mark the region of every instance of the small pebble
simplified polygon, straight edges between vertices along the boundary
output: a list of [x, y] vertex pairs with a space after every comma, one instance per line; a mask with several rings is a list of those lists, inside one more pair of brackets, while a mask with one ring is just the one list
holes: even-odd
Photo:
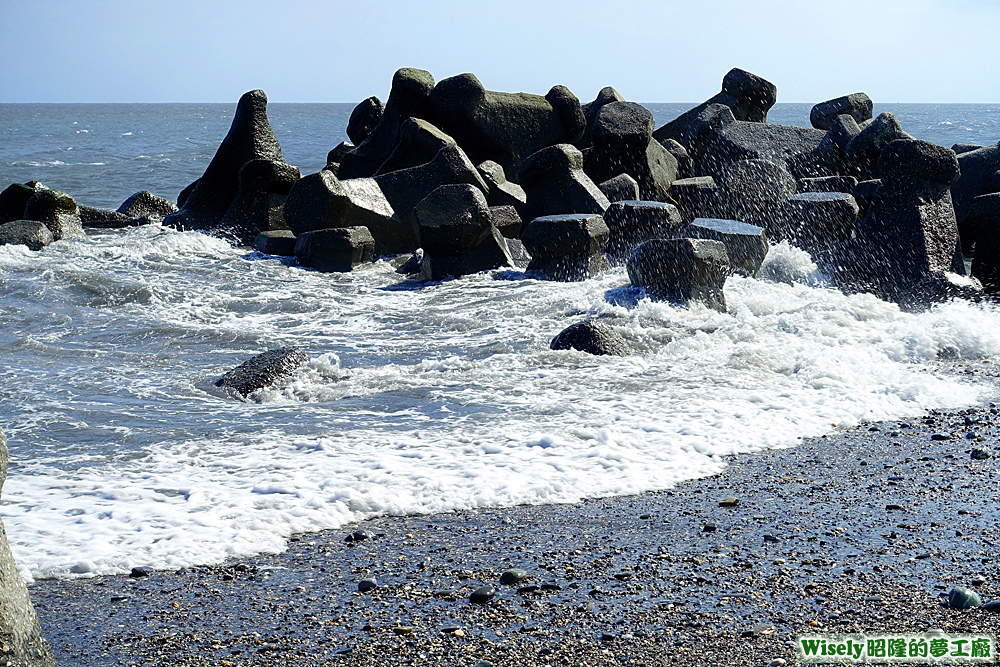
[[353, 532], [345, 538], [345, 542], [351, 543], [363, 541], [375, 538], [375, 534], [368, 530], [359, 530]]
[[975, 448], [970, 452], [971, 459], [976, 460], [984, 460], [992, 458], [992, 452], [987, 448]]
[[948, 434], [942, 433], [935, 433], [931, 435], [931, 440], [936, 441], [942, 441], [949, 440], [952, 438]]
[[775, 536], [767, 534], [766, 534], [763, 537], [764, 542], [777, 543], [781, 540]]
[[739, 500], [734, 497], [728, 497], [719, 501], [719, 507], [735, 507], [739, 504]]
[[491, 601], [496, 596], [497, 592], [496, 587], [491, 584], [487, 584], [478, 588], [472, 592], [469, 598], [469, 601], [474, 604], [485, 604]]
[[154, 568], [142, 566], [144, 567], [134, 567], [132, 568], [129, 576], [133, 578], [139, 578], [151, 576], [155, 572]]
[[375, 579], [370, 578], [361, 580], [358, 584], [358, 591], [361, 593], [367, 593], [379, 587]]
[[502, 573], [499, 579], [499, 583], [502, 585], [514, 585], [528, 578], [529, 574], [526, 570], [519, 568], [513, 568], [507, 570]]
[[994, 600], [987, 603], [982, 606], [982, 610], [993, 613], [1000, 613], [1000, 600]]
[[980, 575], [972, 578], [969, 583], [973, 586], [981, 586], [987, 582], [986, 578]]
[[705, 532], [714, 532], [717, 530], [717, 526], [715, 524], [711, 523], [707, 523], [703, 526], [702, 531]]
[[401, 636], [413, 634], [413, 628], [410, 626], [397, 626], [393, 628], [394, 634]]

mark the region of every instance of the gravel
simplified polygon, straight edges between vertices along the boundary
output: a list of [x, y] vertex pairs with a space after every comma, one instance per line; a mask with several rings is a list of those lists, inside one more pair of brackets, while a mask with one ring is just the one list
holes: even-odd
[[[1000, 434], [999, 408], [990, 405], [952, 412], [934, 412], [909, 422], [867, 424], [804, 441], [795, 448], [732, 457], [724, 473], [641, 496], [586, 500], [577, 504], [466, 511], [431, 516], [385, 517], [340, 530], [294, 537], [285, 553], [139, 577], [120, 576], [38, 582], [29, 588], [44, 630], [61, 665], [474, 665], [483, 660], [495, 665], [777, 665], [794, 662], [793, 640], [798, 633], [953, 632], [998, 632], [997, 540], [1000, 526], [997, 460], [971, 458], [972, 447], [993, 446]], [[470, 604], [470, 594], [515, 568], [526, 572], [515, 586], [501, 586], [486, 604]], [[967, 586], [988, 604], [964, 611], [948, 608], [949, 591]], [[943, 371], [996, 381], [990, 364], [978, 361], [953, 363]], [[376, 578], [379, 586], [361, 595], [357, 582]], [[721, 508], [720, 501], [734, 498], [739, 503]]]

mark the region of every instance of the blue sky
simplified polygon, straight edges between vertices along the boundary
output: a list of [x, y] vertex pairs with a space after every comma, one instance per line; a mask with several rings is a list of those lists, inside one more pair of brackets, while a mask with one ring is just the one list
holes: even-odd
[[374, 94], [385, 100], [394, 70], [406, 66], [428, 69], [438, 80], [462, 72], [473, 71], [489, 89], [543, 93], [556, 83], [565, 85], [586, 102], [603, 86], [614, 85], [626, 98], [646, 102], [699, 102], [718, 91], [723, 74], [733, 67], [743, 67], [777, 84], [779, 102], [815, 102], [862, 90], [878, 102], [1000, 102], [1000, 77], [996, 73], [996, 32], [1000, 24], [1000, 2], [993, 0], [845, 0], [748, 2], [724, 0], [631, 2], [486, 0], [466, 2], [271, 0], [73, 0], [0, 0], [0, 102], [231, 102], [248, 89], [263, 88], [274, 102], [354, 102]]

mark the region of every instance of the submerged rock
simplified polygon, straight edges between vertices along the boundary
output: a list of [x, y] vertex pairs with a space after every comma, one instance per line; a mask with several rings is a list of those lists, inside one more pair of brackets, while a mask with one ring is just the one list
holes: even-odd
[[573, 349], [595, 355], [627, 356], [632, 352], [622, 336], [611, 326], [598, 320], [587, 320], [582, 322], [571, 325], [558, 334], [550, 343], [550, 350], [562, 350]]
[[244, 397], [258, 389], [275, 384], [288, 378], [292, 373], [306, 362], [307, 358], [305, 352], [298, 348], [278, 348], [253, 357], [234, 369], [228, 372], [221, 378], [214, 383], [216, 387], [229, 388]]
[[609, 265], [603, 253], [609, 238], [609, 230], [600, 215], [569, 214], [537, 217], [523, 231], [521, 240], [532, 257], [527, 269], [537, 273], [544, 279], [568, 282], [585, 280], [607, 269]]
[[294, 254], [301, 265], [323, 272], [350, 272], [359, 265], [374, 262], [376, 243], [368, 228], [362, 226], [313, 230], [303, 233], [297, 237], [294, 249]]
[[26, 245], [30, 251], [38, 251], [54, 242], [54, 238], [51, 232], [45, 224], [37, 221], [23, 220], [16, 220], [0, 225], [0, 245]]
[[632, 285], [644, 288], [649, 298], [683, 304], [696, 300], [724, 313], [726, 309], [723, 287], [730, 270], [730, 261], [724, 244], [720, 241], [682, 238], [678, 239], [653, 239], [638, 246], [626, 265]]
[[177, 206], [166, 199], [144, 190], [136, 193], [127, 198], [116, 211], [130, 218], [135, 218], [143, 216], [156, 216], [161, 218], [178, 211]]

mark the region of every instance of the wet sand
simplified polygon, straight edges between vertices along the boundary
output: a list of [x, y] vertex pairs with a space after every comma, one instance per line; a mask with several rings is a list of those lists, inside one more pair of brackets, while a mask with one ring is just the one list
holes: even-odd
[[[572, 505], [528, 506], [427, 516], [387, 517], [337, 530], [294, 537], [285, 553], [135, 578], [124, 576], [38, 582], [29, 588], [42, 625], [60, 665], [475, 665], [482, 659], [497, 665], [763, 665], [795, 662], [793, 640], [798, 633], [1000, 632], [1000, 614], [979, 610], [955, 611], [943, 605], [952, 586], [971, 586], [987, 601], [1000, 598], [997, 541], [1000, 537], [998, 459], [974, 460], [970, 450], [987, 447], [1000, 456], [1000, 408], [989, 405], [894, 423], [865, 424], [804, 441], [795, 448], [733, 457], [723, 474], [640, 496], [589, 500]], [[497, 595], [487, 604], [471, 604], [469, 595], [510, 568], [523, 568], [529, 577], [513, 586], [497, 585]], [[947, 371], [997, 383], [998, 364], [977, 361], [949, 363]], [[379, 588], [360, 594], [358, 583], [374, 577]], [[367, 540], [344, 540], [358, 529], [371, 532]]]

